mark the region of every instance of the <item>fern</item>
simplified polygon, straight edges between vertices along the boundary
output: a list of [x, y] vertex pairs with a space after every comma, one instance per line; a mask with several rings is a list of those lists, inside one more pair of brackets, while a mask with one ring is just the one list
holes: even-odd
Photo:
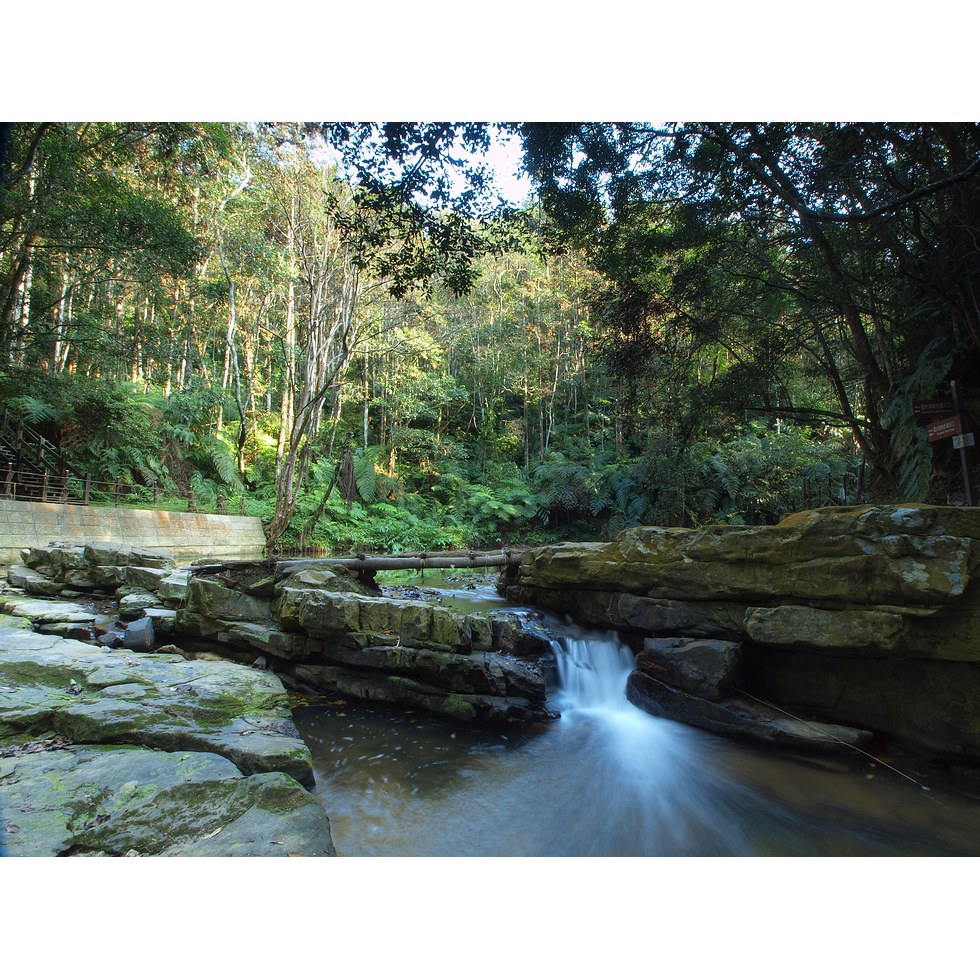
[[358, 494], [365, 503], [369, 503], [375, 499], [378, 484], [376, 463], [380, 452], [380, 447], [375, 446], [364, 450], [359, 450], [353, 461], [354, 465], [354, 478]]
[[236, 487], [240, 486], [240, 476], [238, 471], [236, 459], [225, 443], [218, 440], [211, 440], [205, 448], [217, 475], [224, 484]]
[[923, 427], [913, 415], [912, 399], [930, 397], [949, 376], [957, 350], [946, 348], [946, 338], [937, 338], [923, 349], [912, 372], [896, 389], [891, 402], [882, 418], [884, 426], [888, 429], [891, 448], [898, 463], [898, 474], [904, 496], [909, 500], [925, 500], [928, 494], [932, 466], [933, 450]]
[[46, 422], [59, 420], [64, 414], [56, 408], [42, 399], [29, 395], [23, 395], [8, 399], [6, 403], [13, 416], [26, 423], [35, 425]]

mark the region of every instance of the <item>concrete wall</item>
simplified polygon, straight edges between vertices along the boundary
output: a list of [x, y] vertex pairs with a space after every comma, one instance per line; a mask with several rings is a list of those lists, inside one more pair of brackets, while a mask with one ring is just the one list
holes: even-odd
[[95, 541], [107, 541], [169, 550], [182, 562], [201, 558], [228, 559], [261, 557], [266, 546], [260, 519], [251, 517], [187, 513], [104, 507], [93, 507], [22, 501], [0, 500], [0, 564], [19, 563], [21, 549], [57, 542], [82, 544]]

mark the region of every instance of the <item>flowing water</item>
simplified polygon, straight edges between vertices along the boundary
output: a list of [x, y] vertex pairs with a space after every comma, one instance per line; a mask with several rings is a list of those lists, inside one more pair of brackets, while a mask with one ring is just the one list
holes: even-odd
[[[980, 855], [980, 811], [976, 797], [933, 770], [924, 789], [922, 766], [894, 753], [887, 764], [852, 751], [838, 756], [798, 756], [722, 738], [642, 712], [626, 699], [625, 686], [634, 655], [612, 634], [588, 633], [568, 626], [556, 644], [557, 682], [550, 706], [562, 714], [558, 720], [530, 732], [476, 730], [413, 712], [376, 710], [335, 699], [332, 703], [295, 708], [294, 717], [313, 754], [318, 793], [330, 818], [336, 848], [341, 855], [405, 856], [932, 855]], [[503, 607], [485, 588], [469, 595], [451, 588], [435, 596], [442, 602]]]

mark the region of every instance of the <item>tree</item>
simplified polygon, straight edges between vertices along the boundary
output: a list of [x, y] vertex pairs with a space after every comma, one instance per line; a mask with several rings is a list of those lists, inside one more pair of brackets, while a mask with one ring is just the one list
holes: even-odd
[[[642, 336], [658, 306], [693, 325], [720, 333], [731, 304], [718, 305], [694, 278], [669, 275], [652, 284], [637, 265], [623, 267], [617, 241], [654, 221], [673, 226], [660, 257], [677, 246], [677, 230], [725, 258], [725, 291], [751, 288], [758, 302], [783, 306], [770, 334], [789, 325], [808, 345], [836, 401], [836, 421], [849, 427], [885, 486], [907, 471], [908, 427], [900, 424], [909, 394], [905, 381], [916, 374], [921, 358], [939, 350], [959, 374], [980, 364], [977, 231], [980, 224], [976, 190], [980, 172], [980, 128], [975, 124], [670, 124], [525, 124], [523, 132], [528, 162], [560, 238], [588, 246], [599, 268], [618, 285], [617, 307], [627, 335]], [[795, 412], [797, 405], [782, 403], [779, 412]]]
[[[148, 281], [159, 275], [184, 272], [196, 256], [197, 242], [186, 231], [168, 195], [152, 188], [152, 176], [170, 168], [178, 152], [193, 156], [188, 145], [208, 137], [204, 132], [174, 124], [22, 124], [8, 131], [0, 197], [0, 344], [11, 358], [22, 360], [52, 305], [51, 294], [61, 299], [61, 265], [70, 258], [75, 272], [97, 282], [112, 276], [130, 281]], [[48, 301], [44, 309], [32, 309], [32, 290], [41, 292]]]

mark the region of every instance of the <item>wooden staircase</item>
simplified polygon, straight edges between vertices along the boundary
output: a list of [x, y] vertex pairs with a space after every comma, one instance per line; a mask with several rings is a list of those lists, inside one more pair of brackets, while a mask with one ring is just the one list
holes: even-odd
[[82, 503], [81, 499], [71, 492], [70, 483], [72, 477], [77, 476], [66, 463], [60, 450], [40, 433], [20, 421], [14, 421], [4, 406], [0, 421], [0, 496], [11, 499], [34, 500], [68, 503]]

